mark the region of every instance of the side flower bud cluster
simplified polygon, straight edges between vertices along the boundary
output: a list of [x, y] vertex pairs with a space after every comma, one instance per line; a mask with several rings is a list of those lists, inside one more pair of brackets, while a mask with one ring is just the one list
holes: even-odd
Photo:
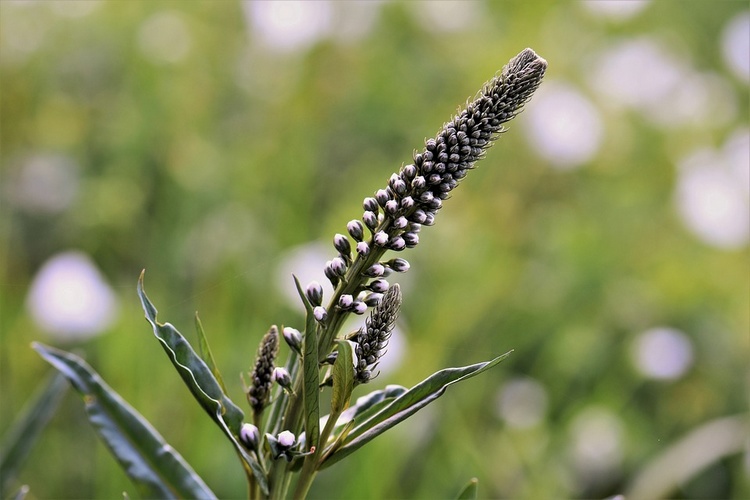
[[273, 380], [274, 364], [278, 349], [278, 337], [279, 333], [276, 325], [273, 325], [264, 336], [261, 341], [256, 358], [254, 368], [251, 374], [251, 384], [247, 391], [247, 399], [251, 407], [256, 413], [260, 413], [268, 403], [270, 395]]
[[399, 284], [394, 284], [383, 294], [382, 299], [366, 319], [364, 325], [350, 338], [355, 344], [355, 353], [357, 357], [357, 364], [355, 368], [355, 380], [360, 383], [367, 383], [372, 377], [372, 371], [377, 365], [380, 358], [384, 355], [399, 313], [402, 300]]

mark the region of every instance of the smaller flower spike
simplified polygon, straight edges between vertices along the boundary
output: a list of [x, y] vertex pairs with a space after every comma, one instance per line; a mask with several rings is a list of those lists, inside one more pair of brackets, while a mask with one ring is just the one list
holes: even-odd
[[259, 416], [269, 401], [275, 360], [278, 350], [278, 329], [276, 325], [273, 325], [262, 339], [259, 347], [254, 368], [251, 375], [251, 385], [247, 391], [247, 398], [249, 403], [255, 414]]
[[355, 380], [360, 383], [366, 383], [371, 379], [373, 370], [384, 353], [399, 314], [402, 298], [399, 285], [394, 283], [383, 295], [379, 303], [373, 310], [365, 321], [365, 325], [358, 330], [350, 339], [356, 343], [355, 352], [357, 356], [357, 364], [355, 370]]

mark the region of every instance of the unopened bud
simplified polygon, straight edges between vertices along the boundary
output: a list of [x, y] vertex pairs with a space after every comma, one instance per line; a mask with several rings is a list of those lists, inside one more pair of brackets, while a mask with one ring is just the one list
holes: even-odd
[[288, 449], [295, 445], [296, 439], [295, 435], [291, 432], [287, 430], [282, 432], [278, 434], [277, 439], [278, 444], [282, 447]]
[[313, 306], [321, 305], [323, 297], [323, 289], [321, 285], [316, 281], [311, 281], [307, 286], [306, 291], [306, 295], [308, 299]]
[[327, 312], [325, 308], [321, 306], [316, 306], [313, 310], [313, 315], [315, 319], [319, 322], [324, 322], [327, 318]]
[[291, 349], [298, 353], [296, 354], [301, 354], [302, 338], [301, 333], [297, 330], [293, 328], [289, 327], [285, 327], [282, 332], [282, 336]]
[[355, 241], [362, 241], [364, 233], [364, 229], [362, 223], [357, 220], [351, 220], [347, 225], [347, 229], [349, 233]]
[[243, 445], [250, 450], [257, 451], [260, 440], [259, 429], [254, 425], [249, 423], [245, 423], [241, 426], [239, 438]]
[[350, 243], [347, 237], [341, 234], [336, 234], [334, 237], [334, 246], [337, 251], [342, 255], [349, 258], [351, 252], [351, 248]]
[[272, 380], [279, 384], [283, 388], [289, 391], [293, 390], [291, 388], [292, 383], [290, 375], [286, 368], [280, 367], [275, 367], [272, 374]]

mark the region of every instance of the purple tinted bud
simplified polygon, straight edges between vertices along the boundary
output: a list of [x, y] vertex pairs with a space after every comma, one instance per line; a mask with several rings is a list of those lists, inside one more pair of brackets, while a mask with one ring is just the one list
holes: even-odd
[[334, 289], [337, 285], [339, 281], [339, 276], [335, 273], [331, 267], [331, 261], [328, 261], [324, 269], [324, 273], [326, 277], [327, 277], [334, 287]]
[[347, 267], [345, 261], [340, 257], [336, 257], [331, 260], [330, 266], [333, 271], [339, 276], [344, 276], [346, 272]]
[[416, 176], [412, 181], [412, 187], [417, 190], [421, 190], [422, 189], [426, 186], [426, 182], [423, 176]]
[[335, 234], [333, 242], [334, 242], [334, 246], [339, 253], [345, 257], [349, 257], [351, 252], [351, 248], [350, 243], [347, 237], [341, 234]]
[[426, 213], [426, 215], [425, 220], [421, 223], [427, 226], [431, 226], [434, 224], [435, 214], [430, 212], [431, 213]]
[[366, 276], [375, 277], [379, 277], [384, 275], [385, 271], [385, 267], [380, 263], [376, 263], [369, 267], [364, 273]]
[[399, 195], [403, 195], [407, 190], [407, 186], [405, 182], [401, 179], [400, 178], [396, 180], [391, 184], [391, 187], [395, 193]]
[[394, 271], [397, 272], [404, 272], [408, 271], [410, 267], [409, 263], [405, 259], [399, 258], [395, 258], [385, 263]]
[[340, 296], [338, 303], [339, 307], [340, 307], [345, 310], [350, 308], [354, 302], [352, 295], [348, 294], [344, 294]]
[[417, 171], [417, 168], [412, 164], [408, 165], [406, 165], [402, 168], [401, 173], [404, 179], [409, 180], [413, 179], [416, 175]]
[[327, 318], [327, 312], [325, 308], [321, 306], [316, 306], [313, 310], [313, 315], [315, 319], [319, 322], [324, 322]]
[[362, 219], [367, 227], [372, 231], [377, 227], [379, 221], [377, 216], [375, 212], [369, 211], [365, 211], [363, 215]]
[[375, 244], [379, 246], [383, 246], [387, 244], [389, 239], [387, 234], [383, 231], [378, 231], [374, 236], [374, 240]]
[[295, 445], [296, 439], [295, 435], [289, 431], [283, 431], [277, 435], [277, 440], [278, 444], [282, 447], [288, 449]]
[[286, 368], [280, 367], [275, 367], [272, 374], [272, 380], [279, 384], [279, 385], [285, 389], [291, 389], [292, 381], [289, 373]]
[[411, 220], [415, 222], [420, 224], [424, 224], [424, 223], [427, 218], [426, 214], [422, 209], [418, 209], [411, 215]]
[[392, 238], [390, 242], [389, 247], [393, 250], [398, 251], [403, 250], [406, 246], [406, 244], [404, 240], [401, 236], [397, 236], [393, 238]]
[[370, 249], [369, 245], [365, 242], [359, 242], [357, 245], [356, 250], [359, 255], [365, 256], [369, 253]]
[[289, 347], [299, 354], [301, 354], [302, 339], [301, 334], [298, 330], [290, 327], [285, 327], [282, 332], [283, 337]]
[[384, 206], [387, 201], [391, 199], [391, 198], [388, 192], [384, 189], [381, 189], [376, 192], [375, 197], [377, 201], [380, 206]]
[[412, 222], [410, 222], [409, 229], [410, 232], [419, 233], [421, 230], [422, 225], [418, 223]]
[[311, 281], [307, 286], [306, 291], [306, 295], [308, 299], [313, 306], [321, 305], [323, 297], [323, 289], [321, 285], [316, 281]]
[[402, 236], [408, 248], [412, 248], [416, 246], [418, 244], [419, 240], [418, 234], [415, 232], [406, 232], [402, 234]]
[[244, 423], [241, 427], [239, 437], [244, 446], [249, 449], [255, 451], [257, 450], [260, 441], [260, 437], [258, 428], [254, 425], [249, 423]]
[[399, 203], [397, 201], [393, 200], [388, 200], [385, 204], [384, 208], [387, 213], [391, 215], [395, 215], [397, 212], [399, 207]]
[[378, 212], [379, 208], [378, 204], [376, 199], [372, 197], [369, 197], [364, 199], [363, 204], [363, 208], [367, 211]]
[[357, 220], [351, 220], [347, 225], [347, 229], [349, 233], [356, 242], [362, 241], [364, 233], [364, 229], [361, 222]]
[[424, 191], [420, 196], [420, 201], [426, 203], [430, 201], [434, 198], [434, 196], [432, 192], [428, 190], [429, 191]]
[[364, 314], [367, 310], [367, 306], [364, 302], [358, 301], [354, 304], [353, 308], [353, 312], [358, 315], [360, 315]]
[[393, 184], [396, 182], [401, 180], [398, 174], [394, 173], [390, 176], [388, 183], [391, 188], [393, 188]]
[[383, 296], [383, 294], [379, 293], [370, 293], [364, 298], [364, 302], [368, 307], [372, 307], [377, 306], [380, 302]]
[[381, 279], [376, 279], [371, 282], [368, 287], [374, 292], [382, 293], [388, 290], [389, 284], [387, 280]]
[[432, 198], [427, 204], [428, 208], [429, 208], [434, 211], [436, 211], [442, 207], [442, 201], [438, 198]]
[[394, 220], [393, 225], [394, 228], [401, 229], [406, 227], [408, 223], [408, 221], [405, 216], [400, 216]]
[[414, 205], [415, 204], [414, 199], [410, 196], [405, 196], [401, 201], [401, 208], [405, 210], [411, 209]]

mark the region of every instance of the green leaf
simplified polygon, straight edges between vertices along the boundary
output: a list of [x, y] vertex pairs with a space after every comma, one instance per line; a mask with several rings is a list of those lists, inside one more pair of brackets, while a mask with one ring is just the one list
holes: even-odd
[[169, 323], [161, 324], [157, 322], [157, 310], [147, 297], [143, 288], [143, 272], [138, 283], [138, 293], [148, 321], [152, 326], [155, 335], [183, 380], [194, 397], [229, 439], [242, 460], [246, 472], [251, 471], [264, 493], [268, 494], [268, 485], [265, 472], [255, 457], [249, 454], [239, 442], [238, 438], [244, 418], [242, 410], [229, 399], [223, 391], [221, 386], [206, 363], [198, 356], [185, 338]]
[[12, 427], [5, 435], [0, 452], [0, 485], [2, 485], [1, 498], [8, 498], [10, 494], [9, 489], [13, 483], [23, 463], [43, 430], [56, 411], [68, 388], [67, 381], [61, 373], [56, 373], [55, 376], [44, 381], [37, 390], [34, 397], [14, 423]]
[[200, 356], [209, 367], [224, 393], [227, 392], [223, 379], [217, 366], [208, 342], [201, 322], [197, 312], [195, 313], [195, 326], [199, 341], [198, 345]]
[[317, 324], [313, 315], [313, 309], [296, 276], [294, 276], [295, 285], [306, 309], [306, 327], [303, 339], [303, 354], [302, 358], [303, 370], [302, 374], [303, 380], [303, 399], [305, 419], [305, 432], [308, 449], [313, 447], [317, 448], [320, 434], [319, 419], [320, 414], [319, 405], [319, 387], [320, 383], [319, 376]]
[[458, 368], [448, 368], [437, 372], [418, 384], [373, 415], [369, 411], [365, 417], [361, 415], [355, 418], [355, 425], [345, 438], [341, 447], [337, 451], [326, 458], [321, 469], [329, 466], [347, 456], [371, 440], [412, 415], [442, 395], [448, 386], [479, 374], [496, 365], [509, 356], [509, 352], [490, 361]]
[[458, 495], [457, 500], [476, 500], [478, 493], [478, 478], [472, 478], [464, 487]]
[[354, 345], [351, 341], [345, 340], [337, 340], [338, 348], [338, 354], [333, 367], [333, 385], [331, 407], [331, 414], [337, 416], [349, 407], [351, 395], [353, 390], [354, 382]]
[[142, 497], [173, 498], [216, 498], [209, 488], [184, 460], [142, 416], [125, 401], [82, 359], [72, 354], [34, 342], [31, 346], [47, 361], [63, 374], [83, 397], [88, 418], [101, 438], [134, 483]]

